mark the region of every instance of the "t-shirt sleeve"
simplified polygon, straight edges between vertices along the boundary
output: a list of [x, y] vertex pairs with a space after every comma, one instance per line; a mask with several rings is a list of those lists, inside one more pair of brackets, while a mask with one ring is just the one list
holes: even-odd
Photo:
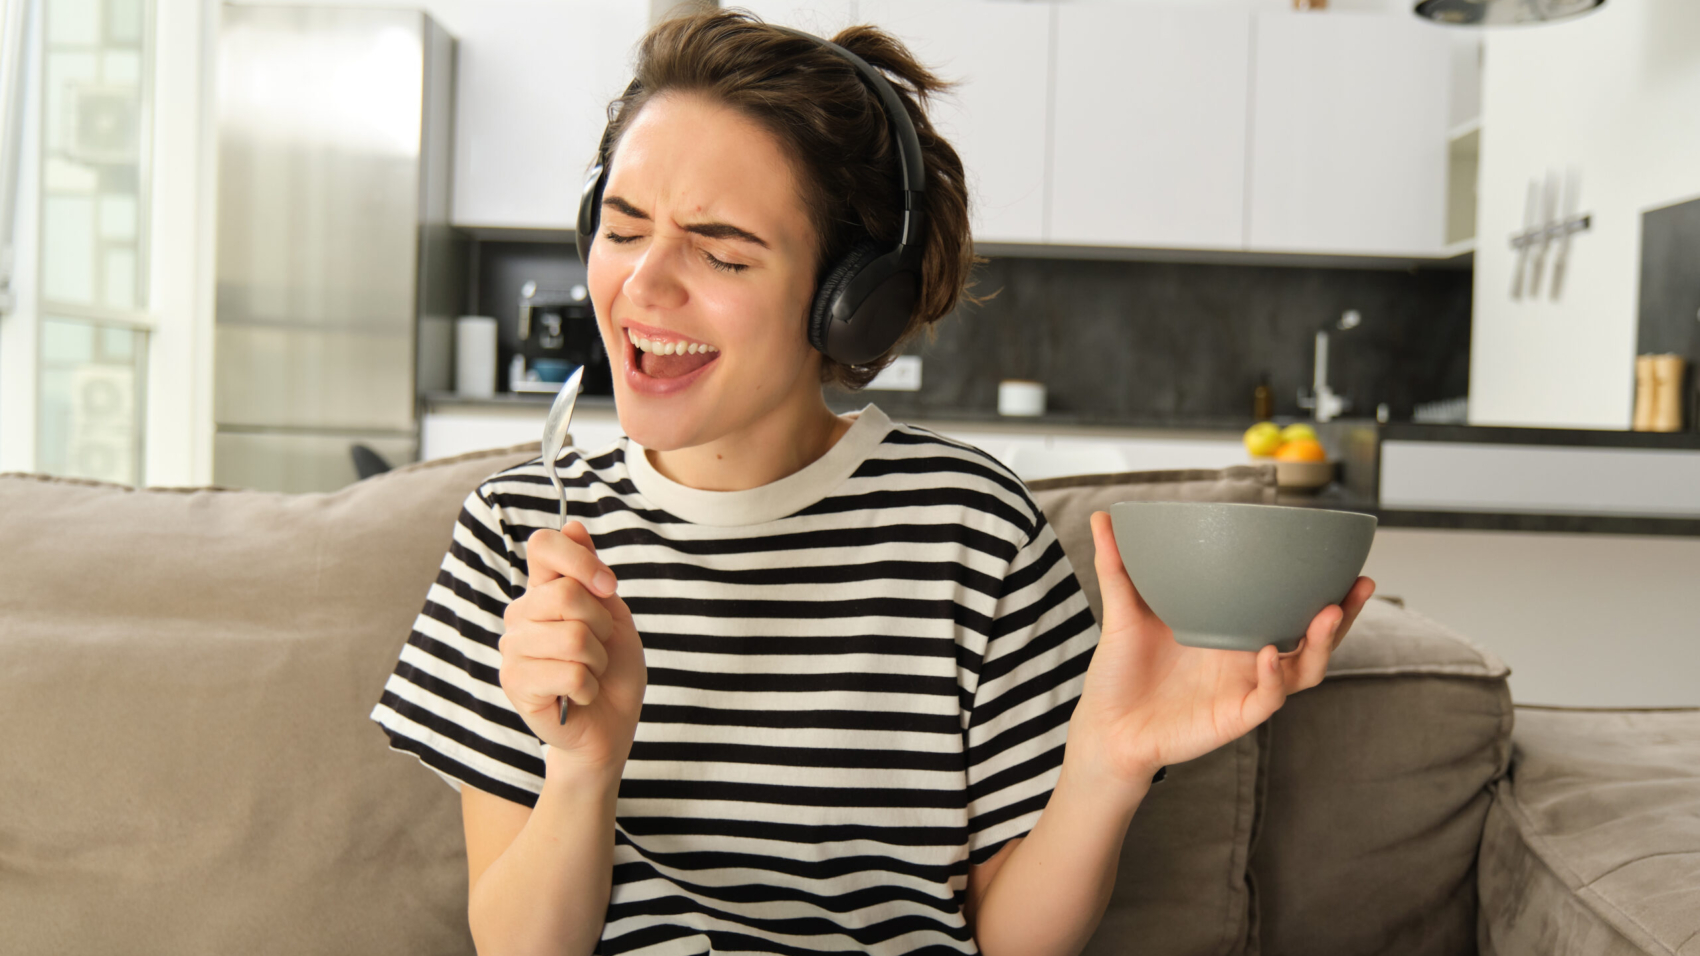
[[1035, 528], [1008, 567], [981, 663], [966, 732], [970, 862], [978, 865], [991, 857], [1009, 840], [1026, 835], [1035, 825], [1056, 784], [1063, 758], [1068, 725], [1100, 632], [1073, 569], [1045, 515], [1034, 504]]
[[380, 698], [368, 716], [384, 728], [392, 750], [413, 754], [458, 792], [464, 783], [527, 806], [535, 806], [544, 778], [543, 745], [524, 723], [499, 684], [500, 641], [506, 606], [525, 591], [524, 557], [486, 482], [466, 496], [453, 528], [452, 540]]

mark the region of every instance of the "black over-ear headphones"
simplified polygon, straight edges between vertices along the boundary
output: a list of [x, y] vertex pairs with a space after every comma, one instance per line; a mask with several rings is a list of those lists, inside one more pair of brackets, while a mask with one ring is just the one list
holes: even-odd
[[[919, 292], [924, 220], [924, 172], [921, 149], [911, 118], [893, 87], [881, 73], [856, 54], [828, 40], [798, 30], [774, 25], [778, 29], [813, 41], [847, 59], [878, 96], [891, 127], [900, 162], [903, 209], [902, 229], [895, 244], [864, 237], [825, 271], [808, 313], [809, 343], [830, 358], [847, 365], [864, 365], [888, 351], [907, 328]], [[605, 130], [582, 193], [577, 222], [577, 247], [581, 260], [586, 261], [597, 229], [607, 170], [610, 127]], [[627, 89], [627, 96], [641, 88], [635, 78]]]

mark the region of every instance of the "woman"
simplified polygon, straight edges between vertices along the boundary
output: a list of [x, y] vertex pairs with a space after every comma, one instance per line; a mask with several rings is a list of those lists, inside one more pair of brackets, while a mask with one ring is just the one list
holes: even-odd
[[[1287, 655], [1182, 648], [1142, 602], [1122, 567], [1105, 513], [1091, 516], [1105, 609], [1101, 635], [1053, 532], [1014, 474], [977, 449], [889, 419], [873, 405], [840, 417], [826, 406], [821, 384], [861, 387], [898, 349], [863, 367], [843, 365], [810, 348], [803, 321], [823, 268], [867, 235], [888, 239], [898, 231], [897, 163], [881, 105], [841, 55], [740, 14], [722, 12], [663, 22], [644, 39], [636, 88], [612, 111], [610, 161], [588, 268], [590, 292], [614, 369], [625, 439], [562, 456], [573, 520], [553, 531], [556, 505], [540, 459], [494, 474], [467, 498], [449, 555], [372, 718], [462, 793], [470, 881], [469, 922], [480, 953], [975, 953], [1045, 956], [1078, 953], [1103, 915], [1127, 824], [1161, 768], [1202, 755], [1256, 727], [1293, 691], [1314, 685], [1374, 584], [1361, 578], [1343, 603], [1319, 612], [1299, 649]], [[973, 262], [961, 162], [928, 122], [921, 102], [943, 85], [887, 35], [862, 26], [834, 39], [897, 80], [923, 149], [927, 188], [923, 280], [910, 335], [952, 311]]]

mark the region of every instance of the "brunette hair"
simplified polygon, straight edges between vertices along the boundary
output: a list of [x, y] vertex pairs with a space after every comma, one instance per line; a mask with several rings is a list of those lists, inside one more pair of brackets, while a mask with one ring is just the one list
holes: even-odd
[[[742, 112], [773, 134], [794, 161], [817, 238], [817, 278], [864, 236], [894, 243], [901, 228], [901, 184], [898, 155], [881, 101], [848, 60], [812, 40], [777, 29], [743, 10], [719, 10], [671, 18], [653, 26], [640, 43], [635, 73], [638, 89], [614, 100], [608, 107], [610, 155], [624, 130], [651, 96], [668, 91], [698, 91]], [[978, 301], [967, 292], [968, 276], [976, 261], [970, 233], [968, 199], [961, 159], [930, 123], [925, 109], [931, 95], [952, 86], [922, 66], [901, 42], [874, 26], [850, 26], [829, 39], [859, 56], [887, 76], [911, 118], [922, 149], [925, 176], [923, 253], [920, 286], [912, 318], [895, 346], [865, 365], [850, 366], [823, 356], [821, 380], [848, 390], [860, 389], [893, 360], [914, 334], [951, 312], [961, 300]]]

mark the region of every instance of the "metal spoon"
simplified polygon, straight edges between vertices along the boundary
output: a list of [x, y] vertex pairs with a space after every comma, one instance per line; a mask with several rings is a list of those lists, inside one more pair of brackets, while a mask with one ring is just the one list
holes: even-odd
[[[557, 470], [557, 460], [568, 436], [568, 431], [581, 383], [584, 366], [579, 366], [567, 377], [556, 397], [547, 416], [541, 446], [545, 469], [560, 499], [560, 518], [557, 530], [563, 528], [567, 518], [567, 499], [564, 487]], [[564, 724], [568, 714], [569, 698], [563, 695], [560, 699], [560, 723]]]

